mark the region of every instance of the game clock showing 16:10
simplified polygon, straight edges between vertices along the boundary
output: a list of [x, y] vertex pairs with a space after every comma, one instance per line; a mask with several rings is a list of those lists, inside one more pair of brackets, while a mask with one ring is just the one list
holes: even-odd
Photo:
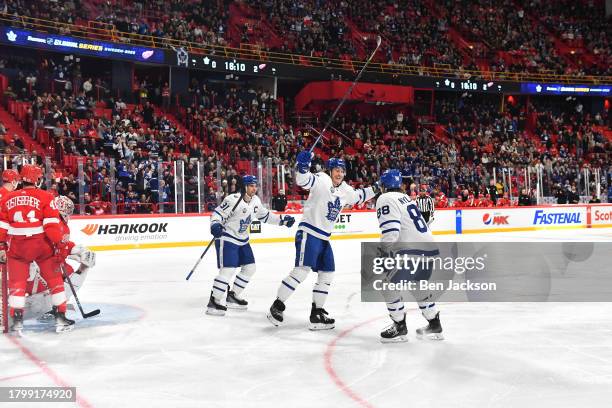
[[215, 58], [207, 56], [203, 57], [197, 57], [193, 56], [190, 58], [192, 67], [210, 70], [245, 74], [268, 75], [272, 76], [276, 75], [276, 68], [266, 63], [262, 63], [254, 61], [241, 61], [234, 59]]

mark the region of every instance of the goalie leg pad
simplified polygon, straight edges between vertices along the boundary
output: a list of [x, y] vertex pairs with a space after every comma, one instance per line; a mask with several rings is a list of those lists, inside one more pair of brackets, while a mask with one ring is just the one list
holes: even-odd
[[300, 283], [308, 276], [309, 272], [311, 272], [311, 268], [306, 266], [299, 266], [295, 267], [287, 277], [283, 279], [277, 293], [277, 297], [280, 301], [285, 302], [291, 295], [295, 290]]

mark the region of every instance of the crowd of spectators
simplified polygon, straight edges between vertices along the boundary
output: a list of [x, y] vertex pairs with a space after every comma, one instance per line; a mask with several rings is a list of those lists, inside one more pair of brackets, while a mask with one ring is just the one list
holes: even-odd
[[[378, 33], [384, 38], [380, 62], [415, 65], [445, 65], [459, 69], [476, 69], [478, 60], [485, 61], [491, 70], [518, 72], [547, 72], [578, 75], [609, 74], [611, 25], [600, 4], [565, 0], [558, 2], [501, 0], [445, 0], [438, 2], [411, 0], [401, 3], [390, 0], [358, 1], [334, 0], [246, 0], [246, 4], [259, 13], [257, 17], [267, 22], [283, 42], [273, 50], [338, 58], [355, 56], [362, 50], [369, 49]], [[8, 14], [28, 16], [69, 23], [93, 20], [112, 25], [121, 32], [190, 41], [204, 45], [226, 45], [232, 43], [258, 43], [262, 33], [242, 30], [240, 39], [229, 38], [231, 0], [205, 1], [179, 1], [129, 2], [123, 1], [89, 2], [78, 0], [63, 2], [44, 0], [35, 3], [19, 0], [2, 0], [0, 9]], [[554, 35], [572, 45], [583, 46], [594, 57], [593, 61], [559, 50], [554, 40]], [[467, 40], [478, 45], [470, 49], [450, 39], [449, 28], [454, 28]], [[357, 28], [365, 37], [354, 35]], [[61, 31], [68, 28], [59, 26]]]
[[[164, 202], [166, 211], [174, 211], [174, 161], [184, 162], [186, 210], [197, 211], [195, 204], [200, 200], [205, 210], [213, 208], [220, 198], [239, 189], [239, 174], [256, 171], [251, 163], [269, 160], [273, 168], [284, 165], [284, 186], [275, 186], [274, 193], [284, 190], [292, 199], [306, 194], [294, 185], [292, 172], [296, 153], [311, 143], [317, 135], [302, 125], [283, 122], [277, 101], [262, 87], [193, 78], [188, 97], [193, 103], [172, 117], [145, 98], [133, 105], [109, 96], [102, 104], [89, 97], [84, 89], [73, 92], [12, 94], [11, 98], [29, 101], [29, 117], [34, 129], [44, 129], [53, 146], [52, 167], [57, 175], [53, 188], [83, 202], [87, 212], [110, 212], [110, 194], [115, 194], [118, 212], [156, 212]], [[340, 115], [318, 149], [314, 168], [322, 170], [326, 157], [343, 156], [347, 164], [347, 179], [356, 186], [374, 183], [385, 168], [399, 168], [415, 195], [423, 185], [429, 193], [457, 199], [457, 205], [506, 205], [512, 197], [523, 204], [535, 201], [536, 169], [541, 168], [544, 174], [544, 196], [560, 196], [560, 202], [573, 200], [572, 192], [585, 193], [587, 183], [581, 179], [584, 168], [601, 168], [604, 192], [607, 187], [611, 145], [597, 129], [608, 122], [608, 118], [587, 113], [579, 100], [571, 99], [532, 98], [529, 103], [520, 97], [507, 102], [501, 110], [499, 96], [436, 93], [433, 122], [442, 125], [443, 134], [400, 109], [380, 109], [377, 113], [362, 114], [359, 109], [348, 110]], [[4, 143], [6, 152], [20, 153], [19, 140], [10, 140], [0, 123], [0, 146]], [[83, 156], [83, 187], [76, 182], [77, 166], [65, 158]], [[595, 191], [592, 177], [588, 182], [589, 191]], [[531, 170], [529, 180], [524, 178], [527, 167]], [[496, 181], [494, 192], [490, 187], [491, 180]], [[325, 121], [326, 111], [319, 120]]]
[[537, 0], [525, 2], [525, 8], [540, 20], [543, 24], [571, 47], [583, 47], [596, 58], [597, 67], [591, 70], [599, 70], [598, 74], [608, 74], [612, 60], [612, 22], [611, 17], [607, 16], [603, 2], [580, 1], [563, 0], [552, 2]]

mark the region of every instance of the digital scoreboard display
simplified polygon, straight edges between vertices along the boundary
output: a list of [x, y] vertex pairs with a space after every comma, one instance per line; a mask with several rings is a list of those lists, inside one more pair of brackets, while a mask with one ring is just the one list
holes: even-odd
[[241, 74], [271, 76], [277, 76], [277, 69], [275, 65], [267, 62], [234, 59], [230, 59], [211, 55], [201, 55], [190, 53], [188, 59], [189, 68], [202, 69], [220, 72]]
[[521, 83], [521, 90], [523, 93], [534, 94], [561, 95], [580, 95], [603, 96], [610, 96], [612, 93], [612, 85], [592, 85], [570, 84], [533, 83]]
[[45, 33], [9, 27], [0, 27], [0, 42], [6, 44], [36, 48], [51, 51], [107, 58], [127, 60], [137, 62], [164, 64], [166, 60], [164, 51], [160, 49], [114, 43], [103, 41], [84, 39], [67, 36]]

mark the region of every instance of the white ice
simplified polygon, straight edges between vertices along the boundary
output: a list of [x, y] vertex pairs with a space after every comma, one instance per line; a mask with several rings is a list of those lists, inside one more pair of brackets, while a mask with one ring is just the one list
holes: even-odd
[[[337, 270], [326, 308], [338, 322], [335, 330], [314, 333], [307, 330], [313, 276], [303, 283], [288, 302], [284, 327], [272, 327], [264, 315], [274, 298], [280, 281], [290, 271], [294, 256], [293, 243], [253, 245], [259, 269], [245, 294], [250, 303], [248, 312], [230, 312], [224, 317], [206, 316], [204, 312], [215, 270], [214, 254], [209, 254], [189, 283], [183, 279], [203, 249], [195, 248], [107, 252], [98, 253], [98, 264], [80, 293], [85, 309], [101, 308], [102, 315], [85, 321], [78, 319], [74, 332], [58, 335], [36, 321], [27, 321], [24, 338], [0, 336], [0, 386], [77, 386], [78, 406], [111, 407], [418, 407], [610, 407], [612, 403], [612, 303], [457, 303], [439, 304], [446, 338], [443, 342], [423, 342], [415, 339], [414, 330], [425, 322], [412, 304], [408, 313], [409, 343], [382, 345], [378, 339], [380, 330], [389, 323], [384, 304], [360, 303], [359, 240], [333, 241]], [[470, 240], [612, 240], [612, 229], [557, 231], [461, 236]]]

